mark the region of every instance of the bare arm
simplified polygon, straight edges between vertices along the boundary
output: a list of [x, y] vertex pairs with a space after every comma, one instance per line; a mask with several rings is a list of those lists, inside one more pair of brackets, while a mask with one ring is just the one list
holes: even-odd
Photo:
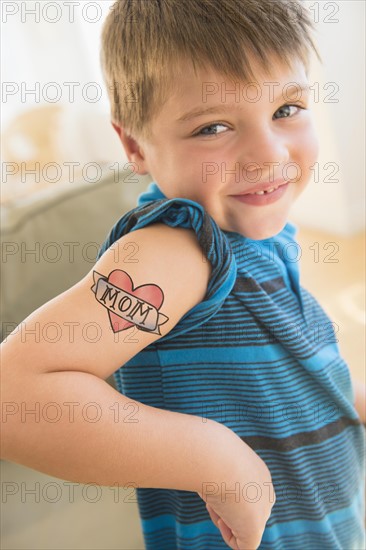
[[[204, 423], [200, 417], [167, 411], [145, 405], [121, 395], [104, 381], [91, 374], [78, 372], [55, 372], [46, 374], [27, 374], [22, 379], [23, 391], [5, 388], [7, 402], [2, 406], [8, 413], [3, 420], [3, 442], [5, 449], [5, 458], [57, 477], [80, 483], [94, 483], [107, 486], [133, 484], [140, 487], [171, 488], [194, 491], [202, 490], [202, 481], [222, 481], [222, 466], [229, 463], [232, 453], [245, 452], [245, 446], [235, 434], [220, 424], [209, 420]], [[25, 411], [37, 411], [33, 414]]]
[[[159, 311], [168, 319], [161, 327], [162, 336], [170, 331], [187, 310], [203, 299], [209, 275], [209, 263], [202, 261], [202, 255], [194, 236], [185, 230], [156, 226], [137, 231], [119, 240], [121, 249], [132, 239], [139, 249], [138, 263], [125, 265], [120, 255], [116, 265], [116, 251], [107, 251], [85, 278], [76, 285], [37, 310], [25, 320], [25, 325], [14, 331], [2, 345], [2, 457], [57, 477], [83, 483], [95, 482], [101, 485], [124, 485], [131, 482], [141, 487], [172, 488], [185, 490], [202, 491], [202, 481], [220, 482], [239, 475], [235, 467], [243, 460], [252, 461], [251, 479], [255, 479], [255, 462], [261, 468], [259, 457], [230, 430], [215, 421], [203, 422], [200, 417], [161, 410], [127, 398], [108, 385], [104, 379], [151, 342], [158, 340], [160, 336], [151, 332], [137, 330], [135, 325], [119, 332], [112, 331], [107, 308], [100, 303], [91, 289], [96, 281], [92, 271], [108, 276], [114, 270], [127, 270], [135, 287], [152, 283], [164, 290], [164, 301]], [[100, 328], [100, 338], [96, 341], [92, 333], [82, 332], [89, 322]], [[51, 330], [56, 325], [61, 331], [57, 340]], [[75, 327], [71, 339], [70, 327]]]

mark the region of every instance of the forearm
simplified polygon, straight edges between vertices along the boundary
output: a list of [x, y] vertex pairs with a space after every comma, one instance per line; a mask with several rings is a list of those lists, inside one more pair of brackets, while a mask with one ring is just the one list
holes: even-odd
[[[231, 468], [242, 452], [243, 461], [252, 459], [254, 454], [230, 429], [208, 419], [206, 423], [199, 417], [167, 411], [148, 406], [123, 396], [101, 379], [87, 373], [67, 371], [42, 374], [25, 374], [18, 384], [3, 381], [3, 392], [2, 458], [13, 461], [55, 477], [81, 483], [93, 482], [105, 486], [133, 484], [139, 487], [168, 488], [201, 492], [203, 482], [220, 482], [227, 479], [226, 469]], [[37, 414], [25, 414], [30, 410], [35, 410]]]

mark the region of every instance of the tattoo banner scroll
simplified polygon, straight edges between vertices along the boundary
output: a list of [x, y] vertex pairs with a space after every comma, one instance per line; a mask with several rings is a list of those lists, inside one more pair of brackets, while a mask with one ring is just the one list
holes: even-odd
[[108, 309], [109, 317], [113, 332], [118, 332], [129, 328], [134, 325], [139, 329], [161, 335], [160, 326], [168, 321], [168, 317], [158, 311], [164, 300], [164, 296], [162, 291], [159, 286], [152, 284], [148, 284], [133, 288], [133, 284], [132, 280], [128, 274], [121, 270], [115, 270], [110, 273], [108, 278], [98, 272], [93, 271], [94, 284], [91, 288], [98, 302]]

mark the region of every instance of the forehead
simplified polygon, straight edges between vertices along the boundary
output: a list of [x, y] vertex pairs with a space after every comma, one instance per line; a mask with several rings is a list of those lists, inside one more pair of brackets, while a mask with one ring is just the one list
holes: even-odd
[[267, 71], [258, 63], [252, 61], [251, 65], [254, 78], [244, 81], [237, 78], [230, 78], [211, 67], [194, 71], [193, 66], [188, 63], [182, 63], [179, 70], [172, 79], [169, 95], [164, 107], [165, 111], [173, 111], [179, 115], [183, 116], [185, 112], [191, 110], [196, 106], [206, 106], [221, 103], [235, 103], [239, 97], [245, 99], [243, 92], [244, 88], [250, 101], [250, 95], [257, 93], [255, 89], [267, 90], [269, 95], [271, 89], [273, 94], [277, 96], [281, 91], [285, 90], [287, 95], [299, 88], [304, 88], [308, 87], [307, 70], [302, 61], [298, 59], [293, 59], [291, 67], [274, 59], [271, 65], [271, 69]]

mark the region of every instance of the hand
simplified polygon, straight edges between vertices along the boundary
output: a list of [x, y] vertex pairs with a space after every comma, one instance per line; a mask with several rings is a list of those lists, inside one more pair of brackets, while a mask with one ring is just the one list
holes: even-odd
[[[246, 500], [242, 490], [234, 494], [228, 490], [228, 494], [214, 495], [206, 495], [199, 492], [199, 496], [206, 502], [206, 507], [213, 522], [218, 528], [226, 544], [233, 550], [248, 550], [257, 549], [260, 544], [266, 524], [270, 516], [272, 508], [275, 502], [275, 497], [269, 472], [263, 461], [256, 454], [257, 464], [265, 467], [258, 470], [256, 476], [251, 475], [252, 483], [254, 478], [256, 483], [261, 489], [261, 495], [257, 502]], [[247, 471], [244, 475], [239, 477], [236, 482], [240, 481], [239, 488], [249, 481]], [[231, 481], [231, 485], [227, 485], [231, 490], [234, 484]], [[251, 471], [255, 471], [254, 467]]]
[[[231, 548], [235, 550], [246, 550], [257, 549], [263, 534], [263, 531], [259, 531], [258, 534], [249, 531], [249, 529], [245, 529], [245, 533], [241, 536], [240, 532], [229, 527], [222, 517], [221, 518], [207, 502], [206, 507], [213, 522], [220, 531], [225, 543]], [[259, 541], [255, 540], [259, 537]]]

